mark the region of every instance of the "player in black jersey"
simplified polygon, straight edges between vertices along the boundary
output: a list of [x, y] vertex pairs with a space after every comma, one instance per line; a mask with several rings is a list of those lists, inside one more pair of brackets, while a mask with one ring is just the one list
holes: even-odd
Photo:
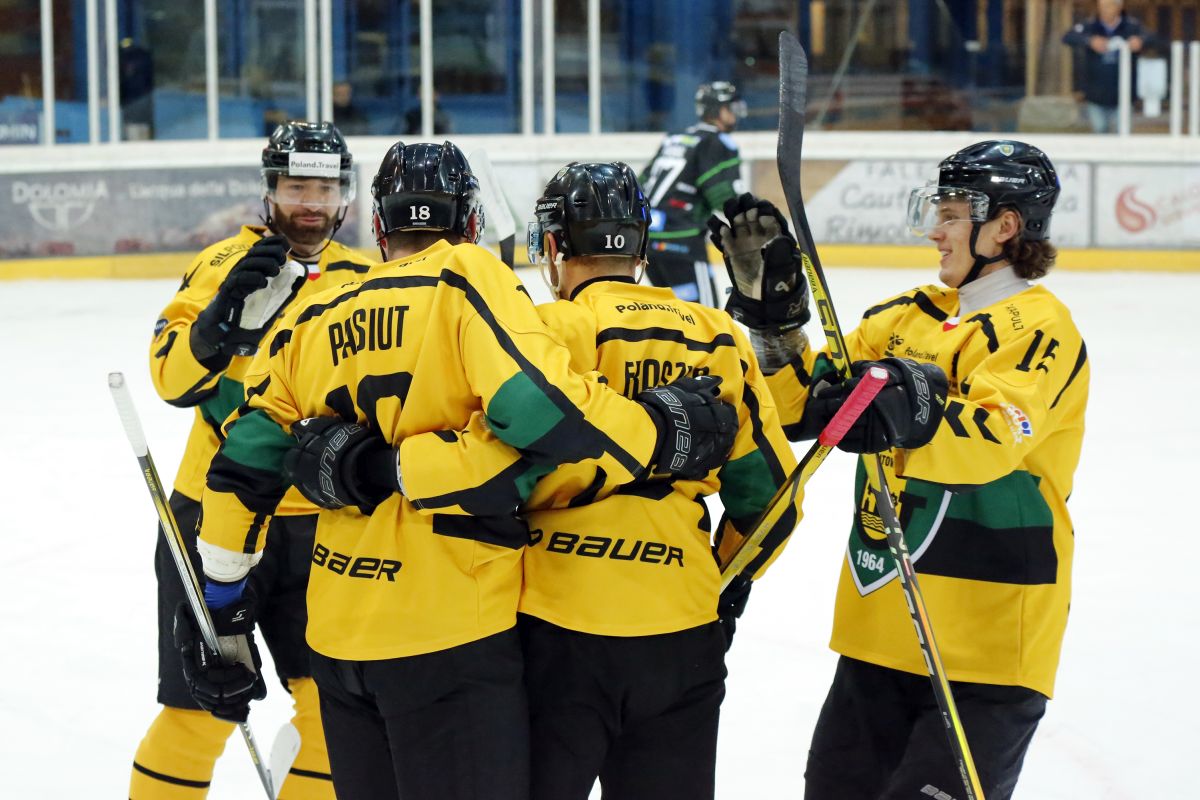
[[723, 207], [725, 202], [743, 192], [740, 177], [741, 162], [737, 146], [729, 135], [746, 113], [744, 101], [740, 99], [736, 87], [729, 82], [718, 81], [698, 87], [695, 99], [699, 122], [682, 132], [668, 135], [640, 178], [651, 207], [651, 223], [647, 253], [649, 279], [656, 286], [671, 288], [680, 299], [720, 307], [707, 254], [704, 222]]

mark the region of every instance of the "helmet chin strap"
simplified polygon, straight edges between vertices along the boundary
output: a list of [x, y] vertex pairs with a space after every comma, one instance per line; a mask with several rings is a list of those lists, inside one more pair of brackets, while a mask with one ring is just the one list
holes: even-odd
[[972, 223], [972, 230], [969, 242], [970, 254], [973, 259], [973, 265], [957, 288], [960, 289], [978, 278], [985, 266], [1004, 260], [1004, 252], [992, 257], [983, 257], [976, 252], [976, 245], [978, 237], [984, 223], [976, 221]]
[[554, 263], [555, 271], [558, 277], [557, 282], [552, 280], [550, 268], [550, 261], [548, 256], [544, 254], [539, 263], [539, 271], [544, 282], [548, 288], [554, 300], [562, 299], [561, 293], [561, 289], [563, 274], [562, 268], [563, 256], [562, 252], [556, 252], [554, 256]]

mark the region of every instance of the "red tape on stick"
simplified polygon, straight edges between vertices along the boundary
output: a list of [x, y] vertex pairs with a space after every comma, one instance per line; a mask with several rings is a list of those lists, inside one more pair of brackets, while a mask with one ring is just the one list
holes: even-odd
[[888, 379], [888, 372], [881, 367], [872, 367], [860, 378], [858, 383], [833, 417], [817, 437], [822, 446], [835, 447], [858, 418], [887, 383]]

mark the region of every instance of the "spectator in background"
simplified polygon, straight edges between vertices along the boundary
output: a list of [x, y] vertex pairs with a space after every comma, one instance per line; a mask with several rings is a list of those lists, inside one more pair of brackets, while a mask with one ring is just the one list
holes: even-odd
[[[440, 94], [435, 91], [433, 96], [434, 116], [434, 134], [439, 135], [452, 133], [452, 124], [449, 116], [440, 103]], [[406, 135], [422, 135], [422, 109], [419, 99], [418, 102], [407, 111], [404, 118], [404, 127]]]
[[154, 107], [153, 103], [154, 71], [152, 55], [148, 49], [136, 43], [130, 38], [123, 38], [120, 43], [118, 57], [120, 103], [121, 107], [122, 138], [126, 140], [148, 140], [154, 138]]
[[341, 81], [334, 84], [332, 88], [333, 119], [338, 128], [345, 135], [369, 135], [369, 120], [366, 114], [357, 106], [353, 102], [353, 87], [349, 81]]
[[[1098, 0], [1096, 16], [1071, 28], [1063, 37], [1063, 43], [1082, 50], [1084, 65], [1084, 95], [1087, 118], [1095, 133], [1117, 133], [1117, 113], [1119, 102], [1119, 47], [1127, 41], [1134, 60], [1133, 66], [1136, 73], [1136, 55], [1157, 43], [1156, 37], [1144, 28], [1140, 21], [1124, 12], [1122, 0]], [[1136, 86], [1136, 80], [1131, 80], [1131, 86]]]

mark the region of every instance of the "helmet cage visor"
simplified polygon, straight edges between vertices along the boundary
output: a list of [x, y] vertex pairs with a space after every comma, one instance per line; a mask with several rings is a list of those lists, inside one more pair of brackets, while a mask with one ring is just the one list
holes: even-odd
[[[340, 154], [294, 152], [289, 154], [289, 166], [270, 166], [261, 168], [262, 196], [278, 204], [289, 205], [336, 207], [347, 205], [355, 199], [357, 184], [354, 168], [342, 168]], [[281, 182], [281, 178], [290, 179]]]
[[946, 225], [961, 223], [985, 222], [989, 217], [990, 201], [987, 195], [977, 190], [937, 185], [929, 185], [912, 190], [909, 197], [906, 223], [909, 230], [914, 236], [927, 236]]

